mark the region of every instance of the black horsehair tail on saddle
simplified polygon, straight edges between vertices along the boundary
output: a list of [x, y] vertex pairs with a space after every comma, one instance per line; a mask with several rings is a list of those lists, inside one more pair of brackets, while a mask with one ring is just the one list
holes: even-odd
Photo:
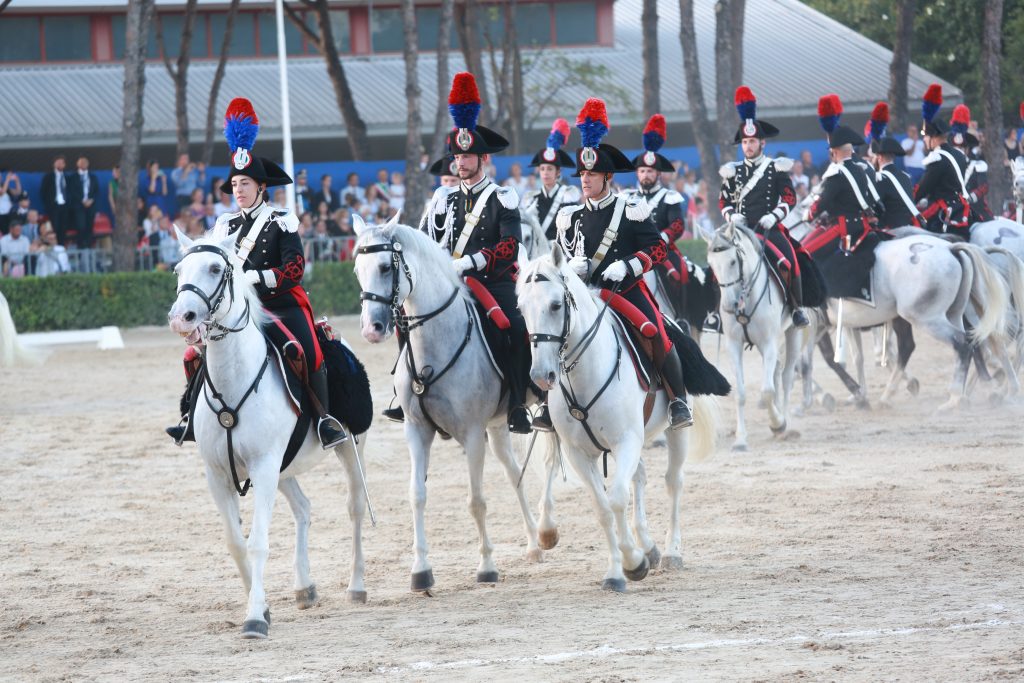
[[688, 393], [695, 396], [706, 395], [727, 396], [731, 390], [731, 386], [725, 377], [704, 356], [697, 342], [684, 333], [673, 325], [666, 325], [669, 335], [679, 355], [682, 366], [685, 386]]

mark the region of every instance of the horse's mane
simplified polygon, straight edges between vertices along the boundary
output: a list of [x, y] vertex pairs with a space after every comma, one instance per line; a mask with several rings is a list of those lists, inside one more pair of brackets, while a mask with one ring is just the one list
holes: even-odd
[[587, 286], [575, 273], [564, 264], [560, 267], [554, 264], [552, 257], [549, 252], [529, 262], [521, 272], [517, 284], [517, 295], [525, 283], [537, 275], [542, 275], [554, 282], [564, 281], [573, 293], [578, 302], [585, 292], [588, 299], [597, 305], [599, 295], [598, 290]]
[[456, 274], [451, 262], [451, 255], [425, 233], [402, 223], [389, 226], [369, 226], [359, 237], [356, 244], [357, 247], [384, 241], [395, 241], [401, 243], [403, 255], [407, 258], [410, 269], [414, 272], [422, 266], [424, 277], [444, 279], [465, 294], [466, 290], [463, 282]]
[[[240, 292], [244, 300], [248, 302], [250, 315], [254, 323], [261, 328], [272, 320], [273, 316], [264, 307], [254, 286], [242, 275], [243, 269], [243, 263], [233, 248], [225, 250], [228, 254], [234, 273], [233, 281], [236, 293]], [[216, 246], [222, 246], [227, 236], [211, 231], [211, 233], [196, 239], [193, 245], [206, 244]], [[231, 324], [231, 320], [225, 322]]]

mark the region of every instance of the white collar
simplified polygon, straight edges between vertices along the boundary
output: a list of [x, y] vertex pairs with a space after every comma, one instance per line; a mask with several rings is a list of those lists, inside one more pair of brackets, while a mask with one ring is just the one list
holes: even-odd
[[761, 163], [764, 160], [765, 156], [763, 153], [754, 159], [748, 159], [744, 158], [744, 164], [750, 167], [754, 167]]
[[614, 193], [609, 189], [605, 196], [595, 202], [590, 199], [586, 199], [586, 205], [588, 209], [593, 210], [603, 209], [612, 203], [616, 197]]
[[637, 186], [637, 190], [640, 194], [645, 195], [652, 195], [662, 189], [662, 185], [660, 181], [656, 181], [656, 182], [649, 191], [644, 189], [642, 185], [638, 183]]
[[460, 181], [460, 188], [464, 193], [468, 194], [470, 193], [477, 194], [481, 191], [490, 183], [490, 179], [485, 174], [477, 183], [471, 186], [468, 186], [465, 181]]
[[247, 219], [251, 218], [267, 204], [262, 200], [255, 206], [248, 209], [242, 208], [241, 210], [244, 215]]
[[543, 184], [541, 187], [541, 191], [546, 198], [551, 198], [558, 191], [562, 184], [556, 181], [549, 192], [547, 188]]

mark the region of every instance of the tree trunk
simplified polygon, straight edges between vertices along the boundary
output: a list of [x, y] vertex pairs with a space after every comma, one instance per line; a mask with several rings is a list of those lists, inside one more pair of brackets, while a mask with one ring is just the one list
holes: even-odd
[[642, 56], [644, 72], [643, 77], [643, 96], [644, 116], [650, 116], [660, 111], [660, 72], [657, 30], [658, 17], [657, 12], [657, 0], [643, 0], [643, 6], [641, 19], [642, 33]]
[[445, 137], [451, 126], [447, 105], [447, 97], [450, 87], [449, 64], [450, 42], [454, 11], [454, 0], [442, 0], [440, 8], [440, 27], [438, 35], [437, 66], [437, 104], [435, 120], [432, 153], [431, 157], [432, 161], [446, 154]]
[[985, 5], [982, 44], [983, 119], [982, 125], [984, 132], [983, 153], [988, 162], [989, 198], [989, 207], [999, 216], [1002, 212], [1004, 203], [1010, 196], [1010, 188], [1011, 180], [1009, 170], [1003, 163], [1005, 152], [1003, 145], [1004, 132], [1002, 117], [1002, 105], [1000, 65], [1002, 45], [1003, 0], [988, 0]]
[[515, 23], [516, 0], [510, 0], [504, 4], [503, 13], [505, 32], [503, 44], [502, 65], [501, 69], [503, 82], [501, 90], [504, 94], [507, 126], [510, 144], [510, 153], [514, 155], [522, 154], [524, 145], [523, 114], [523, 93], [521, 55], [518, 44]]
[[407, 111], [407, 129], [405, 169], [405, 203], [403, 211], [406, 223], [413, 225], [417, 223], [422, 213], [426, 194], [425, 177], [426, 172], [420, 169], [420, 159], [422, 151], [422, 124], [420, 112], [420, 89], [418, 77], [418, 51], [415, 6], [414, 0], [402, 0], [402, 13], [404, 38], [403, 55], [405, 66], [405, 91]]
[[143, 119], [143, 105], [145, 82], [145, 63], [149, 26], [153, 13], [154, 0], [129, 0], [127, 9], [124, 63], [123, 107], [121, 155], [120, 166], [121, 178], [118, 191], [115, 226], [113, 237], [114, 252], [113, 261], [115, 270], [122, 271], [134, 270], [136, 265], [136, 234], [138, 227], [138, 214], [137, 205]]
[[455, 24], [466, 67], [475, 76], [481, 96], [482, 102], [480, 117], [481, 122], [492, 126], [492, 113], [489, 103], [481, 48], [477, 31], [480, 29], [478, 0], [465, 0], [465, 3], [459, 3], [455, 8]]
[[733, 79], [733, 54], [734, 50], [733, 41], [734, 33], [732, 28], [733, 20], [732, 0], [718, 0], [715, 4], [715, 79], [716, 143], [723, 144], [730, 139], [736, 118], [734, 111], [734, 92], [737, 85]]
[[721, 182], [718, 170], [718, 161], [714, 141], [715, 134], [709, 122], [703, 92], [694, 25], [694, 0], [679, 0], [680, 12], [680, 38], [683, 55], [685, 81], [693, 128], [701, 163], [702, 175], [708, 187], [707, 208], [712, 221], [717, 224], [722, 222], [718, 207], [717, 196]]
[[746, 0], [731, 0], [730, 6], [732, 11], [731, 20], [731, 41], [733, 49], [731, 75], [734, 89], [743, 83], [743, 58], [744, 54], [743, 41], [745, 26], [745, 12]]
[[890, 71], [890, 82], [888, 96], [890, 115], [889, 133], [896, 135], [901, 134], [906, 130], [908, 121], [908, 81], [916, 0], [897, 0], [897, 25]]
[[227, 58], [229, 54], [234, 23], [240, 0], [232, 0], [227, 14], [225, 28], [220, 49], [218, 65], [212, 83], [208, 101], [204, 143], [201, 159], [208, 167], [212, 162], [213, 154], [213, 140], [216, 120], [218, 111], [217, 102], [222, 81], [224, 76]]
[[158, 13], [156, 16], [157, 38], [166, 69], [175, 86], [175, 110], [177, 131], [176, 144], [176, 157], [188, 153], [189, 145], [189, 126], [187, 106], [187, 74], [190, 63], [190, 52], [197, 7], [197, 0], [187, 0], [185, 9], [183, 30], [180, 37], [178, 55], [175, 66], [172, 66], [166, 50], [166, 42], [163, 35], [162, 22]]

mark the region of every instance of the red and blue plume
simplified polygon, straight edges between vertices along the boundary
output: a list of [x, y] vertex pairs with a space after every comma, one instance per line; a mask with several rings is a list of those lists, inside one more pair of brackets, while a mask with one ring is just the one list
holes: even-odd
[[950, 132], [955, 134], [957, 133], [964, 134], [967, 132], [970, 122], [970, 110], [966, 105], [960, 104], [955, 107], [952, 113], [950, 125]]
[[470, 130], [475, 130], [481, 107], [481, 100], [474, 76], [468, 72], [460, 72], [455, 75], [448, 100], [448, 108], [456, 128]]
[[827, 94], [819, 99], [818, 108], [818, 114], [820, 125], [826, 133], [830, 134], [834, 131], [838, 124], [842, 114], [842, 104], [837, 94]]
[[928, 87], [922, 101], [922, 116], [925, 122], [931, 122], [941, 107], [943, 99], [942, 96], [942, 89], [940, 84], [934, 83]]
[[546, 146], [552, 149], [557, 150], [564, 146], [568, 139], [570, 132], [569, 124], [565, 119], [559, 118], [554, 121], [550, 134], [547, 139]]
[[748, 86], [740, 86], [735, 93], [735, 103], [739, 118], [743, 121], [756, 119], [756, 98]]
[[259, 122], [251, 102], [244, 98], [235, 98], [230, 102], [225, 115], [224, 135], [231, 150], [243, 149], [252, 150], [259, 130]]
[[604, 101], [598, 98], [589, 98], [579, 112], [576, 122], [576, 127], [580, 130], [582, 147], [596, 148], [609, 130], [609, 124]]
[[1022, 102], [1019, 107], [1019, 116], [1022, 121], [1024, 121], [1024, 102]]
[[660, 114], [655, 114], [649, 120], [643, 132], [643, 146], [646, 151], [656, 152], [661, 149], [667, 139], [666, 124], [664, 116]]
[[886, 130], [889, 120], [889, 108], [887, 102], [878, 102], [872, 111], [869, 122], [869, 133], [871, 138], [875, 140], [882, 138]]

